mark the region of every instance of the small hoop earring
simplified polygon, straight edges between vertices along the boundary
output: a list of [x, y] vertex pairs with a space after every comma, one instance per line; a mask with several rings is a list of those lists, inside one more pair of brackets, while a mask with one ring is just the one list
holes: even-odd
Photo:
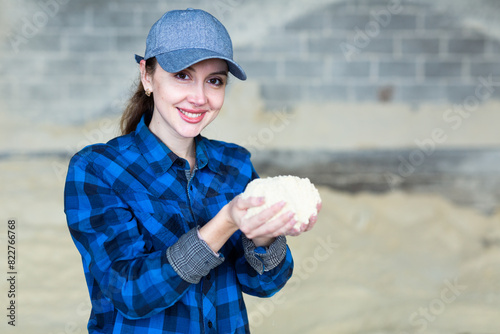
[[148, 89], [146, 89], [145, 94], [149, 97], [150, 97], [152, 92]]

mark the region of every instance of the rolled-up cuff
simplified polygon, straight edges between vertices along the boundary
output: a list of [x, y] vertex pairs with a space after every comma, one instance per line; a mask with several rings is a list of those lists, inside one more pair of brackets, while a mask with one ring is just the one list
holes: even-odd
[[242, 233], [242, 241], [246, 260], [259, 274], [263, 274], [263, 272], [272, 270], [282, 262], [286, 256], [286, 236], [278, 236], [272, 244], [268, 247], [256, 247], [252, 240], [249, 239]]
[[182, 236], [177, 242], [167, 249], [166, 254], [168, 260], [173, 268], [182, 279], [190, 283], [195, 284], [199, 282], [201, 278], [207, 275], [209, 271], [221, 264], [224, 260], [223, 256], [219, 254], [219, 256], [215, 255], [209, 245], [198, 237], [197, 230], [198, 229], [194, 228]]

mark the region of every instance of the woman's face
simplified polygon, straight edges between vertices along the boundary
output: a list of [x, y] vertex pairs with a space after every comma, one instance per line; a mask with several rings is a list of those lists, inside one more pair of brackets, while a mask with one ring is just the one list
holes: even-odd
[[178, 139], [195, 137], [209, 124], [216, 118], [223, 104], [228, 76], [228, 67], [226, 61], [219, 59], [208, 59], [195, 64], [179, 73], [168, 73], [158, 65], [153, 75], [149, 76], [144, 70], [144, 65], [141, 61], [141, 78], [145, 89], [150, 89], [153, 93], [155, 107], [150, 126], [151, 131], [162, 139], [167, 139], [173, 136]]

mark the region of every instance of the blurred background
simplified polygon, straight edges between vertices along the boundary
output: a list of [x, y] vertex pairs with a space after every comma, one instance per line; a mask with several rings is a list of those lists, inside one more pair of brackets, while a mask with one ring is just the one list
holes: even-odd
[[[223, 112], [203, 133], [206, 137], [238, 143], [251, 150], [254, 163], [261, 176], [287, 174], [309, 177], [319, 188], [324, 204], [316, 229], [289, 242], [296, 264], [294, 277], [281, 293], [266, 301], [247, 297], [252, 333], [498, 333], [500, 326], [500, 172], [500, 133], [496, 128], [500, 121], [500, 0], [275, 0], [123, 1], [51, 0], [0, 0], [0, 217], [5, 222], [0, 230], [2, 270], [7, 276], [7, 220], [17, 221], [17, 327], [8, 326], [5, 315], [0, 325], [3, 332], [30, 333], [85, 333], [90, 306], [79, 255], [67, 231], [63, 207], [63, 187], [70, 156], [85, 146], [119, 136], [118, 120], [139, 78], [133, 54], [143, 55], [148, 28], [167, 10], [191, 7], [209, 11], [225, 25], [233, 39], [234, 55], [249, 75], [245, 83], [231, 78]], [[0, 305], [5, 310], [8, 305], [8, 282], [2, 279]]]

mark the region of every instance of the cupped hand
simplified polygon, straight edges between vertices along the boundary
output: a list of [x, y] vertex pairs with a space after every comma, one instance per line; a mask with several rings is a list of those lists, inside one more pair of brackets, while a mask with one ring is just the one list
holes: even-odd
[[[231, 202], [227, 204], [230, 219], [249, 239], [262, 241], [263, 243], [280, 235], [286, 235], [297, 236], [304, 232], [311, 230], [317, 221], [317, 214], [310, 217], [309, 224], [301, 224], [299, 228], [294, 227], [297, 223], [294, 217], [294, 213], [290, 211], [284, 213], [276, 216], [286, 203], [283, 201], [277, 203], [255, 215], [249, 218], [246, 217], [247, 210], [250, 208], [263, 205], [266, 200], [262, 197], [250, 197], [245, 199], [240, 196], [236, 196]], [[318, 203], [317, 208], [318, 214], [321, 209], [322, 204]]]
[[317, 203], [317, 214], [313, 215], [309, 218], [309, 223], [307, 224], [303, 223], [297, 228], [294, 227], [287, 235], [294, 236], [298, 236], [304, 232], [310, 231], [313, 228], [317, 221], [318, 215], [322, 207], [322, 202]]
[[293, 212], [290, 211], [276, 216], [284, 206], [285, 202], [279, 202], [251, 217], [247, 218], [246, 215], [248, 209], [263, 205], [266, 200], [262, 197], [255, 197], [243, 198], [237, 195], [231, 202], [227, 204], [228, 214], [231, 221], [250, 239], [254, 240], [257, 238], [274, 238], [280, 235], [286, 234], [291, 231], [296, 223]]

